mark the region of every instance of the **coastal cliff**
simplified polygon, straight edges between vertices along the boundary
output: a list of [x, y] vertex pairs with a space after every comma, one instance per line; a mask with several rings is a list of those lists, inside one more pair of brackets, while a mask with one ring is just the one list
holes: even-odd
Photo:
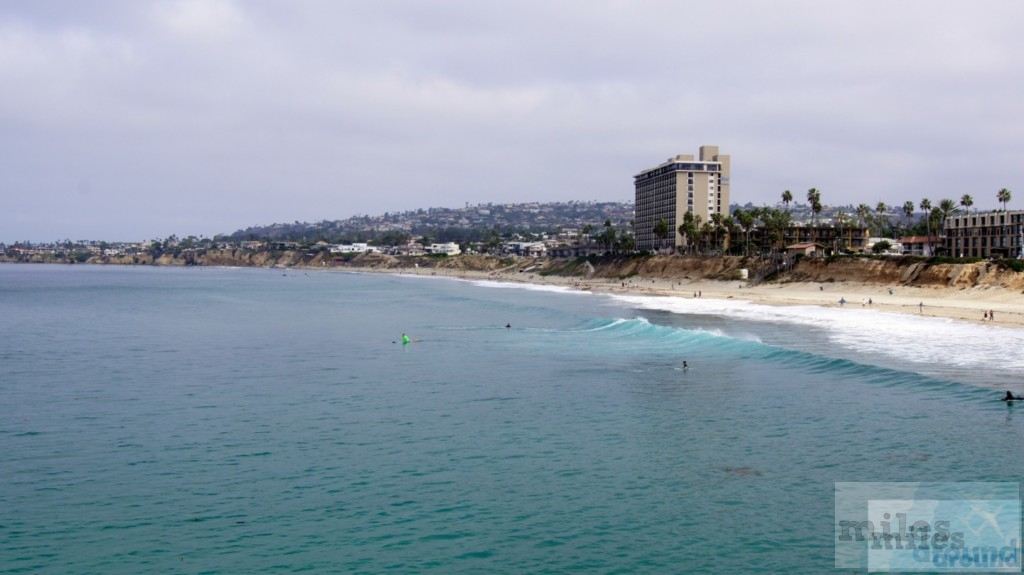
[[99, 256], [88, 259], [88, 264], [181, 266], [220, 266], [388, 271], [409, 270], [429, 270], [450, 275], [465, 271], [505, 274], [537, 274], [548, 276], [612, 279], [738, 280], [745, 268], [750, 278], [764, 277], [772, 283], [822, 283], [845, 282], [868, 284], [952, 288], [998, 287], [1019, 291], [1024, 290], [1024, 275], [996, 262], [942, 263], [911, 257], [874, 258], [864, 257], [800, 258], [790, 268], [781, 270], [765, 269], [758, 259], [735, 256], [690, 256], [682, 255], [641, 257], [569, 258], [564, 259], [499, 257], [484, 255], [397, 257], [383, 254], [333, 255], [327, 252], [281, 251], [231, 250], [184, 251], [177, 254], [166, 253], [156, 258], [143, 254], [113, 257]]

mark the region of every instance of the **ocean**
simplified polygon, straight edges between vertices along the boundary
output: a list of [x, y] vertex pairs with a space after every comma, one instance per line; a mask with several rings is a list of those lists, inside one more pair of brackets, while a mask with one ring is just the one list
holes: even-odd
[[834, 569], [835, 482], [1017, 482], [1024, 473], [1018, 450], [1024, 437], [1024, 406], [996, 401], [1007, 388], [1022, 393], [1024, 331], [857, 308], [779, 307], [727, 300], [596, 294], [556, 287], [467, 281], [429, 276], [253, 269], [0, 265], [0, 573], [679, 573], [820, 572]]

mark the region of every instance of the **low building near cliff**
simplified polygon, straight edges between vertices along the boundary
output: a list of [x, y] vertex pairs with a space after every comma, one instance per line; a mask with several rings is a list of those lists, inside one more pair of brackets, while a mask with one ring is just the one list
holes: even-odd
[[352, 244], [343, 244], [333, 245], [329, 247], [331, 254], [344, 253], [365, 253], [376, 250], [366, 243], [354, 243]]
[[813, 242], [791, 244], [786, 248], [788, 255], [817, 256], [824, 256], [826, 247], [821, 244]]
[[510, 253], [515, 255], [529, 257], [544, 257], [547, 253], [548, 249], [544, 242], [506, 242], [505, 247], [506, 253]]
[[453, 242], [448, 242], [441, 244], [435, 243], [426, 248], [427, 253], [434, 254], [443, 254], [452, 256], [461, 254], [461, 250], [458, 244]]
[[390, 255], [403, 256], [420, 256], [426, 253], [424, 248], [422, 245], [413, 242], [405, 245], [393, 246], [389, 251]]
[[937, 248], [942, 245], [942, 239], [937, 236], [909, 236], [900, 238], [899, 242], [902, 247], [901, 254], [908, 255], [930, 257], [936, 254]]
[[555, 258], [568, 258], [596, 256], [601, 256], [607, 252], [607, 248], [596, 244], [588, 244], [584, 245], [574, 244], [560, 244], [552, 246], [548, 246], [546, 253], [548, 257]]

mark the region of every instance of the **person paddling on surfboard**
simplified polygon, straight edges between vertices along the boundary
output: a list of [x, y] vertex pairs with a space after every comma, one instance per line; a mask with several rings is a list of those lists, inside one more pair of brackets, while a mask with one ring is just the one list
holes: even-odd
[[1006, 396], [1001, 400], [1005, 401], [1024, 400], [1024, 397], [1020, 396], [1018, 396], [1014, 397], [1010, 390], [1006, 391]]

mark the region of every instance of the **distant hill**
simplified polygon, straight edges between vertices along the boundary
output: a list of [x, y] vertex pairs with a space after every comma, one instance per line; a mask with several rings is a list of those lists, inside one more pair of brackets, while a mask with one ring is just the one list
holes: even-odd
[[524, 236], [536, 235], [568, 229], [581, 229], [588, 224], [597, 229], [608, 220], [618, 229], [629, 229], [634, 216], [634, 204], [630, 202], [565, 202], [535, 203], [513, 204], [484, 204], [468, 205], [463, 208], [430, 208], [411, 211], [387, 213], [375, 216], [359, 215], [340, 220], [255, 226], [224, 235], [218, 235], [216, 239], [225, 241], [254, 240], [307, 241], [325, 240], [329, 242], [366, 241], [392, 236], [429, 236], [437, 241], [485, 241], [495, 232], [505, 236], [518, 234]]

